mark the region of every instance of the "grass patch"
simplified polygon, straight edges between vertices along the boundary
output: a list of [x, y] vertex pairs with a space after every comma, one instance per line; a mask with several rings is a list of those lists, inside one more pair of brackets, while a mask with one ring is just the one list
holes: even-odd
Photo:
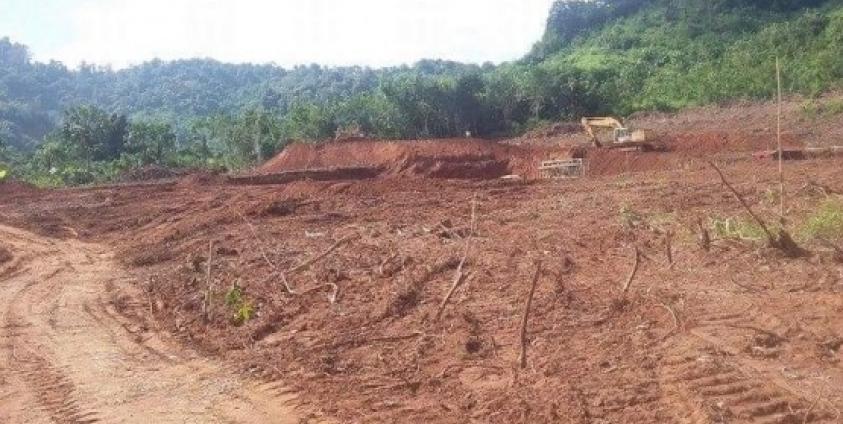
[[834, 99], [824, 102], [814, 101], [809, 101], [804, 103], [801, 108], [802, 114], [811, 119], [824, 118], [830, 118], [843, 114], [843, 99]]
[[675, 224], [676, 220], [675, 212], [666, 212], [644, 213], [634, 209], [628, 204], [625, 203], [620, 206], [619, 213], [620, 221], [623, 226], [628, 229], [639, 228], [648, 228], [657, 231], [663, 231]]
[[822, 203], [816, 211], [809, 216], [801, 228], [799, 234], [806, 239], [817, 239], [821, 238], [828, 239], [837, 239], [843, 237], [843, 200], [837, 199], [829, 199]]
[[645, 218], [642, 214], [635, 210], [628, 204], [622, 204], [619, 211], [620, 219], [622, 225], [627, 228], [635, 228], [640, 226], [645, 223], [646, 223]]
[[731, 217], [723, 219], [713, 218], [710, 226], [713, 234], [722, 239], [734, 239], [758, 241], [766, 238], [765, 232], [756, 222], [745, 219]]

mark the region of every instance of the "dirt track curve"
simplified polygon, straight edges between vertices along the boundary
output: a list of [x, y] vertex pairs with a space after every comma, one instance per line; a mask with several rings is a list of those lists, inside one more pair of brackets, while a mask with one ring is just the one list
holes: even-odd
[[[0, 226], [0, 238], [12, 249], [13, 259], [0, 267], [0, 422], [5, 423], [206, 423], [290, 423], [299, 421], [291, 403], [293, 396], [273, 384], [261, 385], [244, 381], [222, 367], [188, 352], [154, 332], [146, 332], [118, 313], [111, 299], [127, 290], [131, 277], [120, 268], [109, 251], [101, 246], [73, 240], [46, 239], [11, 227]], [[126, 305], [128, 309], [142, 305]]]

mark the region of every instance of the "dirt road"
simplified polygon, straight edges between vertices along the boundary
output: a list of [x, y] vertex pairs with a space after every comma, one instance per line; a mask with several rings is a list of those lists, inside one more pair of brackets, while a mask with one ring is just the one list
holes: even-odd
[[46, 239], [11, 227], [0, 226], [0, 239], [11, 251], [13, 258], [0, 266], [0, 423], [87, 423], [96, 422], [121, 423], [269, 423], [299, 422], [290, 403], [294, 397], [280, 387], [244, 381], [222, 367], [188, 352], [154, 332], [146, 332], [116, 312], [112, 299], [117, 294], [130, 292], [130, 278], [114, 260], [111, 253], [101, 246], [78, 241]]

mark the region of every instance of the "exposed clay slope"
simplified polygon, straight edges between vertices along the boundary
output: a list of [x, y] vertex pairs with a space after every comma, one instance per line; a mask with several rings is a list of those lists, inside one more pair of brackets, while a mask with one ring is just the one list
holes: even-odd
[[512, 173], [528, 176], [536, 174], [539, 161], [546, 157], [569, 157], [568, 150], [554, 147], [534, 148], [525, 148], [476, 139], [380, 141], [369, 140], [310, 144], [298, 143], [289, 146], [281, 153], [259, 168], [258, 173], [272, 173], [313, 169], [351, 168], [364, 166], [381, 168], [384, 176], [408, 176], [459, 179], [491, 179]]

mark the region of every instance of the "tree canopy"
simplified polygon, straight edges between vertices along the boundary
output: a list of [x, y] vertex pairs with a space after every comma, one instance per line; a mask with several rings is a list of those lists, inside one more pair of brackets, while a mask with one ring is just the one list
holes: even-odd
[[[272, 65], [228, 64], [206, 59], [153, 61], [119, 71], [84, 64], [74, 71], [57, 62], [41, 63], [32, 61], [27, 47], [7, 38], [0, 39], [0, 143], [6, 144], [5, 157], [29, 157], [28, 170], [61, 174], [62, 165], [74, 169], [71, 180], [86, 180], [77, 175], [79, 168], [91, 173], [106, 163], [124, 166], [163, 163], [181, 166], [245, 166], [267, 158], [293, 140], [321, 140], [352, 129], [378, 138], [422, 138], [460, 136], [467, 131], [487, 137], [517, 134], [543, 122], [578, 118], [585, 114], [627, 114], [641, 110], [669, 110], [738, 98], [764, 98], [773, 95], [772, 72], [776, 56], [783, 60], [786, 90], [812, 95], [840, 86], [843, 76], [843, 0], [716, 0], [703, 2], [688, 0], [559, 0], [552, 5], [544, 35], [522, 60], [509, 63], [477, 65], [427, 59], [410, 66], [386, 68], [300, 66], [287, 70]], [[66, 158], [78, 161], [71, 167]]]

